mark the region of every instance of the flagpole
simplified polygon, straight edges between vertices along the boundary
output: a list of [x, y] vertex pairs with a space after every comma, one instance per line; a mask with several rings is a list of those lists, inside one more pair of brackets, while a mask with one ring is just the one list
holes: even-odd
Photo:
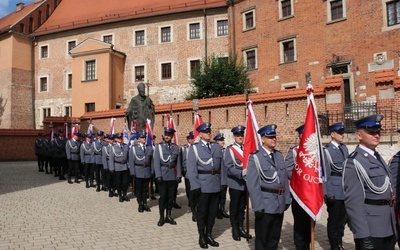
[[[249, 239], [249, 193], [247, 189], [247, 185], [245, 185], [246, 199], [246, 240], [248, 243]], [[245, 89], [244, 94], [245, 92], [245, 100], [246, 98], [245, 106], [246, 104], [245, 120], [246, 122], [246, 117], [248, 106], [248, 89]]]

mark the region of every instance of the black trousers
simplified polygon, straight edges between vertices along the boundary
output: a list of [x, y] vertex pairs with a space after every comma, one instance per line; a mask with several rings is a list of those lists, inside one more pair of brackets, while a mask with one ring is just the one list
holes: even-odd
[[63, 178], [64, 176], [67, 172], [68, 166], [68, 162], [66, 157], [60, 157], [56, 158], [57, 160], [58, 174], [60, 178]]
[[263, 217], [259, 219], [256, 218], [255, 223], [255, 250], [273, 250], [278, 249], [278, 244], [280, 239], [281, 231], [283, 220], [283, 214], [270, 214], [264, 213]]
[[218, 207], [218, 204], [220, 196], [220, 192], [216, 192], [218, 193], [201, 193], [201, 194], [198, 201], [197, 220], [197, 226], [199, 230], [204, 230], [205, 227], [207, 232], [207, 233], [211, 233], [213, 227], [215, 223], [215, 220]]
[[114, 175], [116, 188], [118, 191], [118, 192], [122, 192], [125, 195], [127, 192], [129, 185], [129, 178], [130, 180], [129, 170], [124, 170], [122, 171], [114, 171]]
[[[394, 250], [395, 248], [396, 239], [394, 235], [391, 236], [383, 238], [372, 238], [372, 242], [374, 247], [373, 249], [386, 250]], [[354, 239], [355, 243], [355, 249], [358, 250], [362, 250], [365, 248], [362, 248], [362, 241], [359, 239]]]
[[103, 165], [101, 164], [94, 164], [94, 168], [96, 183], [97, 187], [100, 187], [100, 184], [103, 183], [101, 177], [102, 179], [103, 169]]
[[219, 200], [219, 204], [224, 205], [225, 205], [226, 201], [227, 187], [228, 186], [224, 186], [223, 189], [221, 186], [221, 190]]
[[334, 241], [342, 238], [344, 234], [345, 226], [345, 225], [347, 221], [347, 215], [345, 207], [344, 200], [326, 199], [327, 210], [328, 214], [327, 225], [327, 229], [328, 237], [330, 241]]
[[105, 176], [106, 182], [105, 180], [106, 186], [111, 192], [111, 188], [112, 190], [116, 190], [115, 180], [114, 177], [114, 173], [112, 172], [108, 169], [106, 169], [105, 172]]
[[172, 181], [164, 181], [158, 186], [159, 190], [160, 197], [159, 200], [159, 208], [160, 212], [163, 212], [165, 209], [170, 210], [172, 209], [175, 191], [176, 185], [177, 182], [174, 180]]
[[36, 155], [37, 157], [38, 167], [38, 171], [41, 172], [44, 170], [45, 161], [45, 157], [42, 155]]
[[72, 173], [74, 170], [75, 177], [75, 181], [79, 180], [78, 179], [79, 171], [80, 162], [79, 161], [69, 160], [68, 163], [68, 180], [71, 180]]
[[294, 234], [294, 243], [296, 247], [310, 246], [311, 236], [311, 218], [300, 206], [295, 199], [292, 199], [292, 205], [291, 203], [293, 217], [294, 221], [294, 228], [293, 226]]
[[235, 226], [239, 226], [239, 222], [244, 220], [245, 216], [246, 200], [246, 193], [247, 192], [230, 188], [229, 187], [230, 201], [229, 211], [230, 217], [230, 222], [232, 227]]
[[84, 163], [83, 166], [84, 164], [85, 174], [85, 181], [87, 184], [90, 180], [91, 185], [93, 183], [94, 177], [94, 165], [91, 163]]
[[185, 178], [185, 186], [186, 196], [188, 199], [188, 204], [191, 209], [194, 210], [197, 205], [198, 201], [196, 200], [195, 199], [192, 192], [190, 192], [191, 188], [190, 182], [188, 178]]
[[137, 178], [136, 176], [135, 181], [135, 188], [137, 200], [138, 204], [144, 204], [147, 199], [148, 188], [149, 184], [150, 178]]

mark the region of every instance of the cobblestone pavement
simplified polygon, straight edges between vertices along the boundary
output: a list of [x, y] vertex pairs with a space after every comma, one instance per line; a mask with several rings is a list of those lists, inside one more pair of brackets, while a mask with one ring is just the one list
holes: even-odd
[[[117, 198], [109, 198], [107, 192], [96, 193], [94, 188], [86, 189], [84, 183], [70, 185], [65, 181], [60, 181], [55, 177], [37, 171], [37, 162], [0, 162], [0, 249], [169, 249], [199, 249], [196, 224], [191, 221], [191, 215], [188, 211], [187, 201], [184, 192], [184, 183], [180, 184], [179, 189], [178, 204], [182, 205], [182, 209], [173, 209], [173, 215], [178, 225], [165, 224], [162, 228], [156, 225], [159, 217], [158, 208], [158, 202], [153, 200], [148, 202], [152, 212], [138, 213], [136, 200], [132, 198], [130, 202], [119, 203]], [[236, 242], [231, 237], [229, 219], [216, 220], [213, 235], [220, 244], [219, 249], [254, 249], [254, 240]], [[293, 240], [293, 219], [289, 208], [285, 215], [279, 249], [294, 249]], [[330, 249], [326, 234], [326, 208], [320, 219], [317, 223], [315, 233], [315, 249]], [[354, 245], [351, 232], [346, 228], [343, 246], [347, 249], [354, 249]], [[254, 215], [250, 212], [250, 223], [251, 233], [254, 237]]]

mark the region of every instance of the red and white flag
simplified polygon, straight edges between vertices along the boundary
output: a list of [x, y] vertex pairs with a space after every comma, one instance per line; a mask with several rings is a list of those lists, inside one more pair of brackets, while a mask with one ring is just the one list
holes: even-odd
[[152, 129], [151, 128], [151, 120], [149, 119], [147, 119], [146, 124], [146, 146], [152, 146], [154, 145]]
[[195, 142], [199, 141], [199, 136], [198, 138], [199, 132], [197, 131], [197, 127], [203, 123], [203, 121], [201, 115], [197, 113], [195, 113], [194, 116], [194, 127], [193, 131], [194, 139]]
[[125, 124], [124, 122], [123, 129], [123, 138], [122, 142], [126, 144], [130, 143], [129, 142], [128, 129], [126, 122]]
[[115, 118], [111, 118], [110, 123], [110, 134], [115, 134], [115, 123], [116, 119]]
[[69, 139], [68, 123], [65, 123], [64, 125], [65, 127], [63, 137]]
[[72, 139], [74, 135], [74, 134], [79, 132], [78, 125], [79, 124], [72, 124], [71, 128], [71, 132], [70, 139]]
[[52, 126], [50, 128], [50, 140], [48, 140], [52, 142], [54, 139], [54, 130]]
[[324, 176], [323, 165], [323, 157], [321, 140], [317, 112], [313, 94], [313, 89], [310, 83], [307, 87], [307, 97], [308, 105], [304, 128], [304, 130], [300, 142], [290, 183], [290, 190], [294, 198], [310, 217], [315, 221], [319, 219], [321, 214], [324, 200], [323, 197], [323, 188], [322, 181]]
[[261, 140], [260, 135], [256, 132], [259, 130], [257, 121], [256, 120], [253, 109], [252, 108], [252, 102], [250, 99], [247, 103], [246, 125], [245, 135], [244, 140], [244, 146], [243, 153], [244, 157], [243, 166], [243, 176], [246, 176], [247, 172], [247, 167], [249, 156], [254, 151], [258, 150], [258, 145], [260, 144]]
[[[167, 114], [165, 114], [166, 122], [166, 127], [174, 129], [176, 132], [176, 128], [174, 120], [171, 115]], [[178, 140], [177, 133], [175, 132], [173, 137], [172, 142], [178, 145]]]

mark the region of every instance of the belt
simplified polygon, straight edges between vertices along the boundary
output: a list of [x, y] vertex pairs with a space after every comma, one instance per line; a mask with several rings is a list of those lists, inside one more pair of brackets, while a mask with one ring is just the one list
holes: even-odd
[[175, 168], [175, 165], [162, 165], [162, 167], [165, 167], [170, 169]]
[[261, 187], [261, 190], [264, 192], [274, 193], [280, 195], [281, 195], [285, 192], [285, 188], [267, 188]]
[[394, 199], [380, 199], [376, 200], [372, 199], [367, 199], [367, 197], [364, 201], [365, 204], [374, 205], [382, 206], [386, 205], [393, 206], [394, 204]]
[[135, 162], [135, 166], [139, 166], [145, 168], [150, 166], [147, 164], [136, 164]]
[[198, 173], [201, 174], [209, 174], [213, 175], [220, 174], [220, 171], [218, 170], [214, 170], [214, 169], [210, 171], [202, 170], [198, 170]]
[[335, 172], [331, 172], [331, 176], [340, 176], [341, 178], [342, 174], [342, 173]]
[[71, 154], [80, 154], [77, 152], [71, 152]]
[[114, 163], [125, 164], [123, 162], [115, 161], [114, 162]]

